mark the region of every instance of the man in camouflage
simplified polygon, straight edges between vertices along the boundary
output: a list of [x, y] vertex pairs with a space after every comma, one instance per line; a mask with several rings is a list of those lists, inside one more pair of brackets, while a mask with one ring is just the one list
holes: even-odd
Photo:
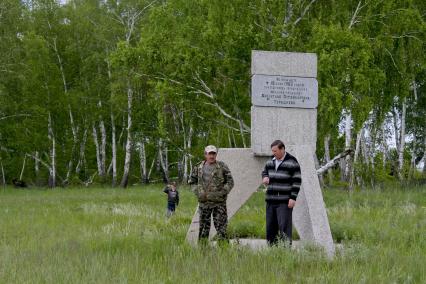
[[192, 186], [192, 190], [198, 198], [199, 206], [199, 240], [204, 241], [208, 240], [211, 223], [211, 214], [213, 218], [214, 225], [217, 231], [219, 240], [227, 240], [226, 230], [227, 232], [227, 214], [226, 201], [229, 193], [233, 187], [234, 183], [231, 173], [228, 167], [224, 162], [216, 160], [217, 154], [217, 147], [210, 145], [206, 147], [204, 152], [205, 160], [196, 165], [192, 171], [189, 182]]

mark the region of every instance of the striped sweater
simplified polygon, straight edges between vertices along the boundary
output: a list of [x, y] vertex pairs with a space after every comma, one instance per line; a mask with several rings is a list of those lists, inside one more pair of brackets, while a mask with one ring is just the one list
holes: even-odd
[[269, 183], [267, 188], [265, 201], [269, 202], [286, 202], [290, 199], [296, 200], [300, 189], [301, 183], [301, 173], [300, 166], [296, 158], [287, 152], [286, 153], [284, 159], [277, 169], [275, 171], [275, 159], [268, 160], [262, 173], [262, 178], [269, 177]]

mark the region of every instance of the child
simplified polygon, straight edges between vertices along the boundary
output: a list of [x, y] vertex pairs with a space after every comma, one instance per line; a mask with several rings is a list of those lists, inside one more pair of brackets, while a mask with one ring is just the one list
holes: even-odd
[[167, 212], [167, 217], [170, 217], [174, 212], [177, 205], [178, 207], [179, 201], [179, 193], [177, 190], [176, 186], [176, 182], [171, 182], [170, 184], [166, 186], [166, 188], [162, 191], [168, 195]]

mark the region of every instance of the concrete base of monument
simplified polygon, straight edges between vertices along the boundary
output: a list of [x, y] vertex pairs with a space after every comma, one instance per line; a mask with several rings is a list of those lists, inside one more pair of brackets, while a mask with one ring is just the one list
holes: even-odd
[[[272, 248], [266, 243], [268, 242], [264, 239], [257, 239], [243, 238], [240, 238], [236, 239], [231, 239], [229, 243], [233, 246], [237, 246], [244, 247], [257, 251]], [[292, 250], [301, 251], [309, 248], [314, 249], [315, 247], [319, 249], [319, 250], [324, 249], [319, 246], [315, 246], [313, 243], [299, 240], [293, 240], [291, 248]], [[343, 245], [341, 244], [334, 244], [335, 249], [339, 251], [343, 249]], [[217, 246], [217, 242], [212, 240], [211, 245], [213, 246]]]

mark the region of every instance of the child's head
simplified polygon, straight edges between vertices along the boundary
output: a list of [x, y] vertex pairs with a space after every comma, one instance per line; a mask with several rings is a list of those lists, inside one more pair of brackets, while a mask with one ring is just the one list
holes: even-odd
[[177, 185], [176, 182], [172, 182], [169, 184], [170, 188], [171, 188], [175, 190]]

